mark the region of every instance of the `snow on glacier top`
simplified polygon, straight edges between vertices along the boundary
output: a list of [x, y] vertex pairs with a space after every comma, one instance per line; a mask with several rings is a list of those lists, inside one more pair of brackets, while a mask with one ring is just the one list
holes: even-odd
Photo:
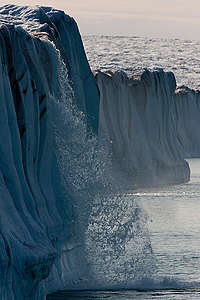
[[51, 25], [51, 27], [54, 27], [52, 23], [52, 21], [58, 20], [61, 18], [65, 18], [65, 23], [66, 21], [70, 22], [72, 18], [64, 13], [64, 11], [58, 10], [51, 7], [33, 6], [25, 6], [9, 5], [5, 5], [1, 7], [0, 8], [0, 24], [3, 25], [3, 24], [10, 25], [19, 26], [23, 28], [29, 32], [41, 32], [44, 25], [45, 24]]

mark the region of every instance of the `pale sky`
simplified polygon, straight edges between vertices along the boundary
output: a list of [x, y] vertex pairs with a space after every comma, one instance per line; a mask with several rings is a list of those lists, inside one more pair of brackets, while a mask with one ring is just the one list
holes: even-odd
[[111, 0], [41, 0], [34, 0], [4, 1], [0, 0], [0, 5], [11, 3], [23, 5], [37, 5], [52, 6], [59, 9], [65, 10], [65, 12], [74, 17], [78, 24], [80, 30], [82, 34], [103, 34], [128, 35], [152, 37], [168, 37], [190, 39], [196, 39], [200, 40], [200, 0]]

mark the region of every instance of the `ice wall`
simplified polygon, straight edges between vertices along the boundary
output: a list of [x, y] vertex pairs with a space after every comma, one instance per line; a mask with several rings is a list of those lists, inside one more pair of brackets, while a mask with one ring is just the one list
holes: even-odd
[[175, 94], [175, 98], [177, 114], [177, 128], [178, 140], [185, 157], [187, 158], [192, 157], [200, 157], [200, 136], [199, 132], [200, 124], [200, 92], [198, 91], [192, 90], [187, 87], [183, 86], [177, 89]]
[[[30, 300], [32, 295], [40, 299], [39, 295], [34, 295], [36, 283], [47, 277], [56, 256], [55, 242], [58, 238], [58, 233], [64, 225], [62, 219], [57, 212], [58, 208], [55, 202], [55, 192], [51, 184], [53, 173], [53, 165], [52, 140], [50, 136], [51, 129], [47, 122], [47, 101], [51, 102], [56, 93], [57, 80], [56, 66], [50, 62], [55, 60], [56, 54], [51, 44], [32, 36], [19, 27], [2, 25], [0, 29], [0, 59], [1, 108], [0, 112], [1, 116], [0, 129], [1, 134], [0, 149], [0, 175], [1, 181], [0, 186], [1, 224], [1, 276], [0, 299], [24, 299], [25, 295]], [[48, 64], [44, 64], [43, 55], [47, 58]]]
[[145, 225], [146, 218], [134, 197], [121, 197], [118, 188], [113, 182], [113, 178], [110, 167], [109, 150], [102, 144], [98, 144], [97, 136], [89, 134], [91, 129], [97, 132], [98, 118], [98, 104], [99, 96], [95, 81], [87, 63], [75, 22], [62, 12], [47, 8], [35, 8], [7, 5], [0, 9], [0, 99], [0, 258], [0, 300], [37, 300], [44, 299], [48, 293], [61, 289], [111, 288], [127, 282], [127, 276], [135, 280], [147, 275], [152, 268], [152, 251], [147, 229]]
[[174, 94], [176, 86], [176, 82], [173, 73], [166, 73], [161, 70], [156, 72], [145, 71], [140, 78], [128, 78], [126, 74], [122, 72], [110, 73], [97, 73], [96, 78], [100, 93], [100, 108], [99, 135], [104, 136], [106, 135], [112, 146], [112, 153], [113, 167], [123, 173], [129, 181], [130, 186], [137, 185], [153, 185], [184, 182], [189, 180], [189, 168], [186, 162], [177, 137], [178, 133], [177, 128], [177, 107], [175, 103]]
[[[87, 203], [81, 202], [77, 195], [81, 184], [89, 184], [89, 174], [95, 172], [90, 165], [90, 172], [83, 168], [85, 161], [89, 166], [89, 159], [82, 155], [83, 147], [78, 147], [78, 143], [87, 146], [86, 142], [88, 131], [85, 126], [85, 118], [76, 110], [76, 106], [80, 107], [85, 113], [88, 127], [97, 130], [98, 118], [91, 118], [91, 111], [98, 109], [98, 91], [86, 59], [77, 27], [73, 19], [67, 16], [62, 12], [47, 8], [31, 7], [22, 7], [7, 5], [0, 9], [0, 108], [0, 256], [0, 300], [44, 299], [47, 291], [58, 289], [65, 280], [79, 280], [86, 269], [86, 264], [83, 253], [81, 234], [87, 219]], [[95, 156], [94, 143], [90, 148], [84, 151], [91, 157]], [[62, 163], [62, 149], [67, 157], [67, 168]], [[69, 142], [70, 149], [62, 148], [61, 136], [64, 141], [64, 145]], [[62, 169], [68, 180], [64, 188]], [[64, 114], [64, 110], [68, 110], [68, 115]], [[71, 158], [77, 165], [72, 165]], [[69, 80], [66, 64], [69, 70]], [[80, 201], [78, 206], [76, 199]]]
[[[60, 11], [43, 7], [20, 7], [12, 5], [6, 5], [0, 9], [0, 91], [1, 95], [0, 114], [0, 222], [1, 229], [0, 244], [0, 300], [44, 299], [47, 292], [62, 288], [70, 288], [113, 287], [113, 284], [127, 284], [127, 278], [134, 280], [149, 275], [148, 268], [152, 268], [152, 251], [145, 222], [146, 218], [134, 197], [115, 195], [115, 186], [109, 158], [110, 145], [112, 149], [112, 157], [116, 171], [120, 170], [119, 179], [124, 179], [124, 184], [128, 183], [131, 188], [135, 185], [184, 182], [189, 178], [189, 168], [182, 158], [180, 146], [175, 138], [176, 133], [175, 106], [172, 95], [175, 86], [173, 74], [161, 72], [155, 73], [145, 72], [139, 80], [128, 79], [124, 73], [109, 75], [98, 73], [97, 80], [101, 94], [100, 120], [99, 119], [99, 92], [85, 56], [80, 36], [74, 20]], [[91, 130], [96, 131], [100, 125], [99, 134], [104, 143], [98, 143], [96, 137], [89, 134]], [[108, 149], [104, 148], [105, 136], [108, 143]]]
[[32, 33], [39, 38], [41, 38], [47, 34], [49, 39], [54, 43], [56, 47], [60, 52], [63, 59], [68, 69], [74, 93], [74, 100], [80, 110], [84, 112], [87, 117], [88, 128], [97, 133], [98, 126], [99, 93], [92, 73], [90, 68], [84, 51], [82, 42], [77, 25], [73, 18], [67, 15], [62, 11], [47, 7], [26, 7], [11, 5], [6, 5], [0, 9], [0, 20], [1, 24], [9, 25], [9, 27], [13, 24], [18, 27], [22, 27], [28, 32]]

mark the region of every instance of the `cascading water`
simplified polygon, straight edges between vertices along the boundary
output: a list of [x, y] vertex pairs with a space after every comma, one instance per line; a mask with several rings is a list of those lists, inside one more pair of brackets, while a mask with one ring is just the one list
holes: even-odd
[[52, 104], [56, 149], [56, 155], [61, 176], [62, 185], [66, 199], [67, 215], [69, 219], [67, 223], [67, 233], [68, 237], [65, 244], [62, 265], [63, 283], [66, 289], [89, 289], [126, 287], [143, 278], [148, 278], [152, 275], [154, 260], [146, 224], [146, 215], [133, 196], [127, 195], [120, 190], [121, 181], [114, 180], [111, 162], [109, 142], [98, 142], [97, 137], [88, 135], [84, 115], [75, 107], [73, 99], [73, 92], [67, 74], [67, 69], [57, 50], [59, 65], [59, 80], [61, 95], [57, 102]]
[[[143, 163], [140, 153], [143, 146], [138, 147], [136, 139], [131, 139], [132, 122], [128, 124], [125, 117], [130, 111], [128, 97], [126, 111], [123, 106], [117, 108], [118, 114], [112, 115], [112, 105], [107, 119], [113, 124], [119, 124], [117, 117], [123, 109], [124, 116], [119, 130], [115, 127], [112, 135], [98, 139], [92, 132], [97, 132], [99, 93], [84, 53], [80, 37], [74, 20], [63, 13], [49, 8], [33, 8], [8, 5], [0, 9], [1, 20], [3, 24], [0, 28], [0, 81], [1, 85], [0, 136], [0, 187], [1, 191], [0, 204], [1, 235], [0, 244], [1, 251], [0, 258], [1, 277], [0, 294], [2, 300], [44, 299], [45, 295], [58, 289], [85, 289], [132, 288], [137, 284], [153, 277], [155, 263], [147, 227], [147, 216], [134, 195], [127, 194], [126, 177], [116, 171], [113, 167], [114, 156], [112, 152], [115, 135], [121, 147], [119, 158], [126, 153], [132, 157], [137, 149], [138, 164]], [[159, 171], [166, 170], [167, 164], [159, 164], [158, 158], [163, 160], [163, 152], [160, 146], [166, 143], [169, 155], [164, 157], [166, 163], [170, 156], [170, 169], [181, 182], [189, 179], [189, 168], [173, 142], [176, 138], [176, 121], [174, 111], [170, 106], [172, 93], [168, 89], [168, 81], [164, 80], [167, 75], [161, 72], [152, 75], [148, 71], [144, 77], [146, 100], [142, 102], [143, 88], [139, 83], [140, 97], [135, 102], [141, 117], [136, 136], [141, 139], [141, 131], [146, 119], [153, 122], [154, 107], [158, 108], [157, 112], [158, 122], [154, 125], [148, 126], [146, 135], [152, 146], [152, 161]], [[119, 94], [122, 86], [124, 96], [127, 89], [132, 93], [135, 88], [133, 82], [120, 76], [125, 86], [119, 83]], [[159, 114], [159, 107], [163, 107], [163, 99], [167, 100], [165, 104], [173, 122], [168, 129], [165, 108]], [[180, 158], [178, 168], [182, 172], [174, 172], [173, 162]], [[159, 140], [161, 128], [170, 135], [161, 134], [169, 140]], [[114, 99], [112, 91], [116, 94], [117, 89], [108, 89], [108, 95]], [[135, 170], [129, 164], [130, 160], [126, 160], [127, 169]], [[103, 81], [102, 90], [106, 91], [107, 85]], [[157, 131], [150, 128], [160, 128], [156, 124], [164, 125]], [[155, 102], [159, 94], [159, 106]], [[148, 165], [148, 150], [145, 160]], [[171, 86], [175, 89], [175, 80]], [[113, 127], [107, 122], [108, 128]]]

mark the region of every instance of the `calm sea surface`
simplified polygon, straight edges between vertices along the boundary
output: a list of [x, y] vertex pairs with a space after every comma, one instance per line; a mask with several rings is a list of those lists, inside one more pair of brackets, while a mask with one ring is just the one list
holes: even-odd
[[[148, 216], [148, 226], [152, 247], [156, 260], [156, 265], [155, 278], [150, 282], [144, 282], [143, 289], [140, 283], [140, 288], [132, 290], [108, 291], [75, 291], [77, 292], [63, 291], [55, 294], [48, 297], [49, 300], [63, 299], [83, 299], [87, 300], [96, 299], [111, 299], [115, 300], [126, 299], [138, 299], [147, 300], [151, 299], [176, 300], [187, 300], [200, 299], [200, 159], [188, 160], [191, 168], [191, 181], [186, 184], [161, 188], [143, 189], [130, 193], [131, 197], [133, 194], [145, 210]], [[176, 77], [178, 85], [186, 85], [193, 88], [200, 88], [200, 42], [196, 41], [172, 39], [151, 39], [136, 37], [84, 36], [83, 40], [89, 62], [93, 70], [98, 69], [105, 71], [108, 70], [123, 70], [131, 74], [139, 74], [146, 68], [151, 69], [164, 68], [164, 70], [173, 71]]]

